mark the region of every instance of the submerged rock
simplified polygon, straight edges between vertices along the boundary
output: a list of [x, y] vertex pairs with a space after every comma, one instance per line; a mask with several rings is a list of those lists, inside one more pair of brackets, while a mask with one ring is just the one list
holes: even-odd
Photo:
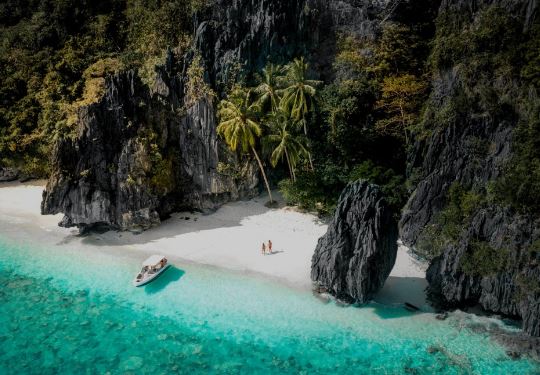
[[392, 212], [378, 187], [361, 180], [348, 186], [342, 193], [333, 219], [326, 234], [319, 240], [312, 259], [311, 277], [313, 282], [338, 298], [361, 303], [369, 301], [376, 292], [382, 287], [395, 263], [397, 251], [398, 230]]

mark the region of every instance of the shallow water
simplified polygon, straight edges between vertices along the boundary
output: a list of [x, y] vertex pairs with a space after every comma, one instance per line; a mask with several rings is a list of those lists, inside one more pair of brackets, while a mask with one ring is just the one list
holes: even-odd
[[449, 374], [533, 374], [539, 371], [538, 364], [526, 360], [512, 361], [502, 348], [485, 335], [474, 333], [466, 328], [471, 316], [456, 315], [443, 322], [437, 321], [432, 314], [410, 313], [402, 309], [373, 305], [361, 308], [339, 307], [332, 303], [324, 304], [308, 292], [291, 289], [264, 279], [188, 264], [168, 269], [159, 279], [143, 288], [132, 288], [131, 281], [144, 254], [109, 254], [97, 249], [44, 246], [1, 239], [0, 248], [0, 373], [14, 374], [127, 373], [296, 373]]

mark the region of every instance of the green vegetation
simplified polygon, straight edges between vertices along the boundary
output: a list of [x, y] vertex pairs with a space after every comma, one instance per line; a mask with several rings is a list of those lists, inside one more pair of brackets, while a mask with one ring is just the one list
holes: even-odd
[[497, 180], [494, 186], [494, 192], [496, 196], [502, 203], [507, 204], [522, 212], [536, 214], [540, 213], [540, 100], [536, 99], [533, 107], [523, 111], [524, 113], [514, 133], [513, 148], [513, 155], [506, 167], [503, 176]]
[[461, 259], [460, 266], [465, 273], [471, 276], [488, 276], [493, 275], [503, 270], [508, 260], [508, 251], [501, 249], [496, 249], [492, 247], [485, 241], [474, 241], [469, 244], [468, 252]]
[[377, 165], [371, 160], [366, 160], [353, 168], [348, 177], [348, 181], [352, 182], [360, 179], [364, 179], [380, 186], [383, 193], [387, 201], [395, 213], [397, 219], [399, 219], [401, 209], [408, 196], [404, 176], [397, 174], [391, 169], [387, 169]]
[[202, 62], [200, 54], [196, 54], [187, 70], [187, 88], [186, 95], [187, 99], [185, 105], [189, 108], [202, 98], [210, 98], [215, 96], [214, 92], [208, 85], [204, 80], [204, 69], [202, 66]]
[[530, 276], [526, 276], [522, 274], [518, 274], [514, 277], [514, 281], [518, 287], [518, 291], [514, 298], [517, 302], [521, 301], [527, 298], [527, 296], [531, 296], [540, 295], [540, 281], [536, 278]]
[[[455, 187], [449, 192], [448, 204], [434, 223], [426, 228], [421, 238], [427, 257], [431, 257], [457, 238], [473, 211], [470, 207], [485, 204], [484, 191], [489, 189], [491, 202], [510, 206], [519, 211], [532, 214], [540, 212], [540, 62], [540, 22], [537, 16], [525, 31], [519, 18], [496, 6], [486, 6], [473, 21], [467, 14], [448, 12], [437, 17], [435, 30], [431, 14], [418, 10], [382, 24], [381, 34], [374, 40], [361, 39], [343, 32], [336, 40], [337, 50], [330, 69], [320, 73], [327, 81], [323, 84], [304, 58], [300, 57], [282, 66], [269, 63], [261, 72], [246, 72], [241, 62], [228, 66], [226, 83], [212, 88], [206, 83], [204, 61], [196, 53], [186, 73], [187, 107], [204, 97], [220, 98], [220, 132], [232, 150], [254, 154], [269, 190], [271, 182], [277, 182], [288, 202], [324, 214], [331, 212], [341, 191], [349, 182], [362, 178], [379, 185], [397, 216], [407, 197], [406, 185], [414, 186], [419, 177], [417, 169], [405, 183], [405, 157], [412, 135], [418, 141], [444, 126], [466, 124], [472, 116], [498, 123], [505, 121], [517, 123], [512, 144], [513, 156], [499, 178], [487, 187], [475, 187], [474, 191]], [[100, 101], [108, 75], [129, 68], [136, 68], [144, 84], [151, 85], [156, 75], [155, 65], [163, 62], [167, 48], [178, 56], [183, 55], [190, 45], [193, 13], [208, 6], [213, 0], [113, 0], [106, 2], [89, 2], [41, 0], [26, 2], [7, 0], [0, 8], [0, 82], [0, 166], [18, 166], [28, 175], [47, 176], [52, 144], [56, 138], [73, 137], [79, 107]], [[150, 156], [148, 171], [153, 188], [164, 194], [171, 191], [175, 156], [167, 154], [153, 139], [143, 144]], [[457, 78], [443, 98], [428, 98], [430, 80], [437, 74], [451, 74]], [[488, 154], [490, 145], [481, 138], [471, 139], [470, 150], [479, 161]], [[241, 173], [231, 166], [221, 165], [220, 173], [237, 176]], [[276, 169], [271, 176], [275, 181], [267, 181], [264, 162]], [[138, 181], [135, 171], [131, 180]]]
[[426, 90], [426, 85], [416, 77], [410, 74], [406, 74], [397, 77], [391, 76], [384, 78], [381, 90], [381, 98], [376, 104], [376, 108], [384, 111], [388, 116], [381, 119], [376, 123], [377, 129], [384, 133], [392, 134], [399, 137], [402, 133], [407, 144], [408, 142], [408, 130], [416, 123], [418, 115], [418, 109], [423, 101], [423, 95]]
[[232, 151], [240, 151], [244, 153], [251, 151], [256, 159], [262, 175], [269, 195], [270, 203], [274, 202], [264, 167], [255, 147], [258, 139], [262, 134], [261, 128], [258, 122], [257, 116], [260, 111], [259, 103], [252, 100], [252, 91], [238, 88], [231, 93], [228, 100], [221, 100], [219, 107], [219, 114], [220, 122], [217, 128], [218, 134], [222, 136]]
[[318, 81], [307, 79], [307, 72], [309, 67], [303, 58], [296, 59], [285, 67], [286, 75], [285, 80], [287, 87], [282, 90], [282, 96], [280, 102], [280, 107], [285, 111], [290, 112], [290, 117], [295, 121], [299, 122], [303, 125], [305, 134], [307, 135], [306, 118], [307, 114], [313, 109], [313, 103], [316, 92], [316, 86], [322, 82]]
[[139, 69], [141, 77], [148, 83], [152, 82], [155, 63], [161, 60], [167, 47], [171, 48], [173, 53], [182, 54], [189, 42], [192, 12], [206, 6], [210, 0], [114, 0], [103, 2], [38, 0], [30, 2], [14, 0], [6, 0], [0, 7], [0, 31], [2, 39], [0, 46], [0, 160], [0, 166], [17, 166], [27, 174], [42, 177], [48, 175], [48, 162], [53, 141], [58, 137], [72, 136], [77, 117], [77, 107], [97, 101], [104, 90], [104, 77], [108, 74], [126, 67]]
[[488, 7], [482, 10], [474, 23], [460, 14], [446, 13], [439, 16], [437, 23], [437, 34], [433, 44], [433, 51], [430, 58], [430, 63], [434, 71], [443, 71], [453, 66], [459, 73], [460, 83], [441, 108], [440, 103], [428, 103], [421, 126], [423, 131], [429, 131], [432, 126], [444, 126], [461, 120], [466, 121], [465, 117], [476, 113], [497, 122], [508, 120], [519, 123], [513, 135], [512, 151], [514, 156], [508, 162], [503, 174], [493, 185], [494, 200], [499, 203], [511, 206], [518, 211], [529, 213], [540, 213], [540, 100], [537, 93], [540, 88], [540, 72], [538, 63], [540, 58], [540, 21], [537, 16], [527, 30], [523, 30], [522, 22], [519, 18], [508, 13], [506, 9], [495, 7]]
[[487, 199], [485, 194], [466, 189], [460, 185], [455, 183], [450, 187], [445, 208], [438, 213], [438, 215], [432, 223], [424, 228], [419, 237], [417, 245], [417, 251], [420, 256], [428, 260], [430, 260], [441, 254], [446, 247], [456, 244], [464, 230], [468, 227], [475, 212], [486, 205]]
[[263, 140], [263, 145], [267, 149], [266, 153], [270, 155], [270, 161], [273, 167], [285, 158], [292, 181], [296, 181], [296, 177], [295, 173], [296, 167], [301, 157], [309, 155], [305, 138], [294, 134], [294, 123], [288, 113], [281, 109], [278, 109], [270, 114], [267, 123], [269, 129], [268, 134]]
[[398, 216], [407, 196], [405, 189], [405, 154], [409, 131], [416, 125], [427, 90], [424, 75], [424, 62], [427, 57], [426, 41], [430, 38], [430, 33], [402, 23], [389, 22], [384, 25], [382, 36], [375, 42], [357, 39], [353, 35], [343, 34], [338, 40], [338, 48], [333, 65], [333, 81], [323, 86], [319, 84], [313, 104], [303, 120], [310, 132], [303, 132], [308, 138], [312, 160], [307, 159], [309, 168], [303, 167], [292, 181], [282, 181], [279, 186], [287, 201], [309, 210], [316, 210], [323, 214], [332, 212], [340, 193], [348, 182], [363, 178], [380, 185], [388, 200]]
[[281, 81], [284, 71], [284, 67], [275, 65], [271, 63], [262, 69], [262, 74], [257, 78], [260, 82], [254, 91], [260, 96], [259, 100], [262, 106], [270, 105], [270, 111], [277, 111], [279, 104], [278, 90], [281, 85]]
[[[290, 175], [290, 180], [281, 182], [283, 189], [299, 194], [286, 194], [290, 200], [308, 209], [330, 212], [342, 188], [353, 178], [366, 178], [381, 185], [397, 212], [405, 197], [398, 185], [404, 180], [404, 139], [420, 111], [419, 104], [425, 88], [422, 77], [426, 57], [425, 48], [429, 35], [416, 26], [398, 22], [386, 22], [378, 42], [359, 40], [354, 35], [341, 34], [331, 74], [333, 80], [322, 85], [305, 59], [300, 57], [283, 66], [269, 64], [256, 78], [245, 72], [240, 62], [229, 67], [226, 87], [217, 91], [229, 102], [238, 107], [237, 96], [249, 97], [246, 106], [256, 105], [257, 110], [252, 119], [260, 128], [247, 139], [248, 151], [258, 153], [261, 169], [265, 158], [277, 170], [272, 176]], [[74, 137], [79, 107], [97, 102], [103, 94], [107, 75], [133, 67], [145, 85], [152, 85], [156, 74], [155, 65], [163, 63], [167, 49], [178, 56], [183, 55], [190, 44], [193, 12], [201, 10], [211, 4], [213, 0], [113, 0], [106, 3], [40, 0], [28, 3], [9, 0], [0, 8], [0, 27], [3, 42], [0, 47], [0, 166], [17, 166], [30, 175], [47, 176], [51, 147], [56, 138]], [[146, 171], [153, 187], [165, 194], [170, 191], [175, 159], [143, 133], [140, 144], [152, 160], [143, 160], [139, 169]], [[188, 107], [202, 97], [217, 97], [205, 81], [204, 64], [200, 56], [195, 55], [186, 73]], [[243, 152], [246, 140], [236, 140], [229, 134], [229, 145]], [[222, 104], [220, 112], [222, 123], [233, 119]], [[140, 173], [134, 170], [130, 180], [140, 181]], [[236, 118], [248, 122], [242, 115]]]
[[[352, 51], [343, 51], [338, 54], [336, 69], [340, 73], [335, 82], [318, 90], [322, 83], [309, 78], [309, 66], [301, 57], [284, 66], [268, 64], [257, 77], [253, 89], [238, 86], [221, 105], [233, 110], [230, 105], [231, 99], [242, 93], [244, 104], [236, 103], [236, 118], [243, 121], [251, 120], [262, 125], [261, 132], [253, 132], [252, 140], [246, 141], [249, 147], [238, 147], [237, 142], [241, 142], [240, 131], [233, 138], [223, 130], [232, 122], [232, 117], [220, 112], [220, 132], [233, 150], [250, 151], [256, 156], [259, 136], [262, 152], [274, 169], [283, 164], [291, 178], [279, 182], [280, 189], [289, 204], [296, 204], [307, 210], [316, 210], [323, 214], [331, 213], [344, 186], [351, 181], [363, 178], [380, 185], [397, 216], [406, 198], [405, 180], [402, 174], [395, 172], [391, 165], [384, 166], [368, 148], [394, 142], [398, 150], [404, 153], [404, 128], [399, 133], [387, 134], [379, 129], [377, 122], [386, 118], [390, 120], [397, 115], [381, 109], [379, 118], [367, 117], [365, 110], [376, 111], [378, 93], [383, 91], [384, 85], [380, 85], [377, 77], [372, 71], [376, 70], [358, 51], [358, 43], [348, 36], [342, 43], [344, 48], [353, 47]], [[407, 112], [399, 120], [409, 127], [412, 118], [419, 109], [417, 101], [406, 95], [397, 99]], [[354, 123], [360, 119], [368, 120], [369, 128], [360, 128]], [[251, 108], [249, 116], [242, 115], [242, 106]], [[368, 145], [365, 150], [359, 148], [359, 142]], [[395, 86], [398, 91], [401, 84], [398, 77]], [[410, 73], [405, 77], [411, 77], [416, 83], [417, 78]], [[406, 92], [408, 88], [398, 92]]]
[[[273, 202], [271, 192], [262, 161], [257, 151], [257, 141], [261, 136], [264, 154], [269, 156], [270, 163], [275, 167], [281, 162], [285, 161], [292, 180], [296, 181], [296, 166], [306, 155], [312, 167], [307, 137], [307, 124], [306, 117], [313, 108], [313, 103], [316, 93], [315, 85], [319, 82], [308, 79], [307, 75], [308, 65], [302, 57], [285, 66], [268, 65], [258, 77], [259, 81], [256, 87], [247, 89], [238, 85], [230, 94], [228, 98], [221, 101], [219, 111], [220, 123], [218, 127], [218, 133], [223, 136], [232, 151], [252, 152], [258, 163], [270, 197], [270, 201]], [[300, 127], [305, 131], [303, 137], [299, 133]], [[259, 126], [259, 121], [265, 125], [264, 130]]]
[[527, 57], [525, 51], [533, 50], [527, 43], [533, 43], [534, 32], [523, 33], [522, 21], [518, 16], [510, 14], [506, 9], [490, 6], [479, 11], [474, 21], [467, 15], [449, 11], [439, 15], [437, 19], [437, 31], [429, 61], [430, 68], [434, 74], [449, 74], [451, 68], [456, 76], [456, 82], [442, 101], [438, 97], [433, 101], [428, 101], [421, 121], [416, 129], [417, 137], [428, 136], [434, 128], [468, 121], [471, 116], [485, 116], [495, 121], [510, 119], [519, 111], [519, 104], [527, 95], [528, 87], [519, 87], [517, 83], [523, 74], [522, 67], [529, 66], [527, 70], [534, 78], [533, 56]]

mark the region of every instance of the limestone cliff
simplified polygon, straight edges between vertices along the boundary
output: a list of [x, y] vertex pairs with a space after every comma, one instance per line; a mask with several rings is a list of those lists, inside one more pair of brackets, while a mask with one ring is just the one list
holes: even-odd
[[[107, 77], [106, 92], [98, 102], [80, 108], [78, 114], [77, 132], [74, 136], [59, 140], [54, 150], [53, 161], [53, 170], [43, 195], [42, 210], [44, 214], [65, 213], [61, 225], [84, 227], [96, 225], [105, 225], [120, 229], [140, 230], [160, 223], [160, 218], [177, 209], [212, 209], [229, 200], [252, 195], [257, 184], [257, 178], [250, 164], [236, 162], [235, 157], [218, 141], [216, 133], [214, 107], [210, 98], [203, 98], [186, 110], [185, 114], [180, 114], [181, 103], [177, 99], [182, 94], [174, 89], [181, 86], [181, 81], [174, 77], [167, 77], [164, 72], [158, 76], [161, 86], [158, 92], [151, 93], [147, 86], [142, 84], [135, 72], [130, 71]], [[236, 176], [219, 172], [219, 163], [244, 166]]]
[[395, 263], [397, 252], [397, 224], [390, 209], [378, 187], [361, 180], [348, 186], [341, 195], [334, 216], [326, 234], [319, 240], [312, 259], [311, 278], [318, 285], [340, 299], [361, 303], [368, 302], [377, 291], [383, 286]]
[[[256, 169], [244, 160], [240, 163], [226, 149], [216, 135], [215, 99], [186, 97], [187, 69], [196, 54], [200, 54], [206, 80], [219, 99], [232, 84], [261, 69], [267, 61], [286, 62], [298, 55], [307, 54], [319, 57], [318, 70], [322, 72], [329, 67], [328, 57], [332, 54], [337, 33], [343, 29], [370, 37], [374, 37], [375, 21], [389, 3], [377, 2], [357, 5], [355, 1], [334, 1], [304, 0], [286, 1], [264, 0], [217, 0], [214, 5], [196, 16], [192, 50], [182, 57], [175, 56], [169, 51], [164, 65], [156, 67], [156, 76], [151, 84], [143, 84], [136, 71], [127, 71], [107, 78], [105, 94], [97, 102], [80, 108], [75, 133], [65, 139], [58, 140], [53, 152], [52, 172], [43, 195], [42, 214], [65, 213], [61, 225], [84, 227], [104, 225], [120, 229], [145, 229], [160, 222], [160, 218], [178, 209], [212, 209], [228, 201], [256, 194], [258, 181]], [[357, 16], [362, 16], [362, 21], [357, 23]]]
[[[180, 209], [214, 209], [224, 202], [257, 194], [258, 177], [254, 165], [229, 153], [216, 134], [216, 103], [237, 80], [248, 79], [269, 61], [283, 63], [301, 54], [309, 59], [314, 74], [326, 81], [332, 81], [332, 66], [339, 34], [345, 32], [367, 41], [377, 38], [385, 21], [404, 20], [426, 7], [437, 8], [438, 3], [424, 0], [397, 1], [315, 0], [215, 0], [213, 6], [194, 16], [193, 48], [183, 57], [168, 53], [165, 65], [156, 67], [154, 83], [144, 85], [136, 71], [125, 71], [107, 78], [105, 94], [94, 103], [79, 108], [76, 132], [58, 141], [53, 153], [52, 173], [43, 197], [42, 210], [44, 214], [65, 213], [62, 225], [84, 227], [101, 224], [121, 229], [144, 229], [156, 224], [170, 213]], [[435, 45], [431, 62], [432, 76], [426, 76], [431, 88], [419, 130], [414, 134], [408, 156], [408, 175], [412, 190], [399, 225], [403, 241], [424, 255], [426, 247], [431, 254], [428, 276], [430, 297], [442, 306], [457, 307], [479, 303], [487, 310], [523, 319], [525, 332], [540, 336], [540, 250], [535, 250], [540, 238], [538, 214], [520, 212], [504, 204], [485, 200], [511, 160], [516, 129], [528, 114], [521, 104], [539, 98], [534, 89], [528, 90], [520, 74], [507, 61], [513, 45], [506, 36], [510, 26], [521, 33], [537, 22], [538, 4], [537, 0], [508, 0], [484, 1], [444, 0], [440, 5], [437, 27], [441, 35], [453, 38]], [[385, 279], [393, 263], [394, 231], [376, 226], [382, 223], [392, 227], [377, 189], [364, 187], [345, 193], [329, 233], [319, 244], [313, 262], [312, 277], [339, 296], [365, 302]], [[485, 41], [486, 32], [476, 36], [489, 49], [474, 51], [467, 45], [457, 52], [451, 49], [483, 25], [481, 15], [496, 28], [495, 16], [505, 14], [510, 17], [496, 41]], [[206, 81], [215, 93], [216, 97], [187, 98], [187, 70], [196, 55], [200, 55]], [[371, 263], [371, 251], [386, 253], [384, 261]], [[481, 266], [480, 257], [493, 260]], [[451, 223], [451, 234], [441, 232]], [[485, 13], [497, 8], [499, 13]]]
[[[496, 68], [506, 60], [497, 61], [494, 56], [515, 50], [516, 46], [499, 38], [499, 43], [482, 56], [493, 56], [487, 61], [475, 50], [460, 58], [459, 63], [441, 64], [434, 75], [424, 126], [432, 130], [428, 136], [417, 135], [417, 140], [409, 156], [409, 177], [415, 186], [401, 218], [400, 229], [402, 240], [424, 255], [433, 256], [427, 274], [430, 295], [433, 301], [444, 307], [460, 307], [479, 304], [486, 310], [523, 319], [523, 330], [534, 336], [540, 336], [540, 271], [538, 254], [534, 247], [540, 237], [540, 221], [537, 214], [520, 212], [497, 200], [492, 189], [510, 166], [516, 129], [522, 121], [529, 121], [527, 111], [518, 102], [536, 101], [533, 91], [517, 77], [510, 81]], [[528, 28], [538, 7], [536, 1], [507, 1], [485, 2], [444, 1], [439, 12], [449, 21], [458, 19], [465, 24], [476, 25], [469, 28], [463, 27], [455, 32], [455, 41], [475, 33], [473, 28], [494, 27], [502, 19], [515, 26], [518, 35]], [[473, 72], [478, 61], [485, 61], [483, 77]], [[490, 100], [483, 97], [487, 91], [491, 92]]]

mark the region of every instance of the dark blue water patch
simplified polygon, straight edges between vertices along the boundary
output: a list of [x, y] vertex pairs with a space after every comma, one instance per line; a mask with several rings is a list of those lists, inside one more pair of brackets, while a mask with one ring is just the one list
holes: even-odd
[[[173, 320], [128, 308], [116, 299], [83, 290], [72, 293], [66, 293], [52, 287], [48, 281], [23, 276], [5, 270], [0, 275], [0, 281], [4, 287], [0, 296], [0, 359], [3, 374], [60, 374], [83, 373], [202, 373], [215, 372], [238, 373], [357, 373], [370, 370], [376, 359], [369, 356], [344, 356], [342, 362], [333, 360], [341, 353], [330, 351], [326, 341], [334, 338], [313, 338], [310, 344], [328, 356], [328, 367], [322, 366], [320, 359], [314, 364], [299, 351], [302, 347], [297, 339], [284, 337], [278, 349], [259, 344], [256, 340], [238, 342], [230, 337], [220, 337], [202, 329], [193, 330]], [[414, 373], [447, 372], [445, 357], [438, 354], [436, 360], [415, 361], [411, 359], [405, 362], [405, 368]], [[387, 349], [372, 342], [365, 341], [365, 350], [375, 356], [384, 354]], [[343, 339], [345, 348], [349, 339], [358, 343], [358, 339], [352, 335]], [[169, 277], [175, 278], [182, 275], [181, 270], [173, 270]]]

